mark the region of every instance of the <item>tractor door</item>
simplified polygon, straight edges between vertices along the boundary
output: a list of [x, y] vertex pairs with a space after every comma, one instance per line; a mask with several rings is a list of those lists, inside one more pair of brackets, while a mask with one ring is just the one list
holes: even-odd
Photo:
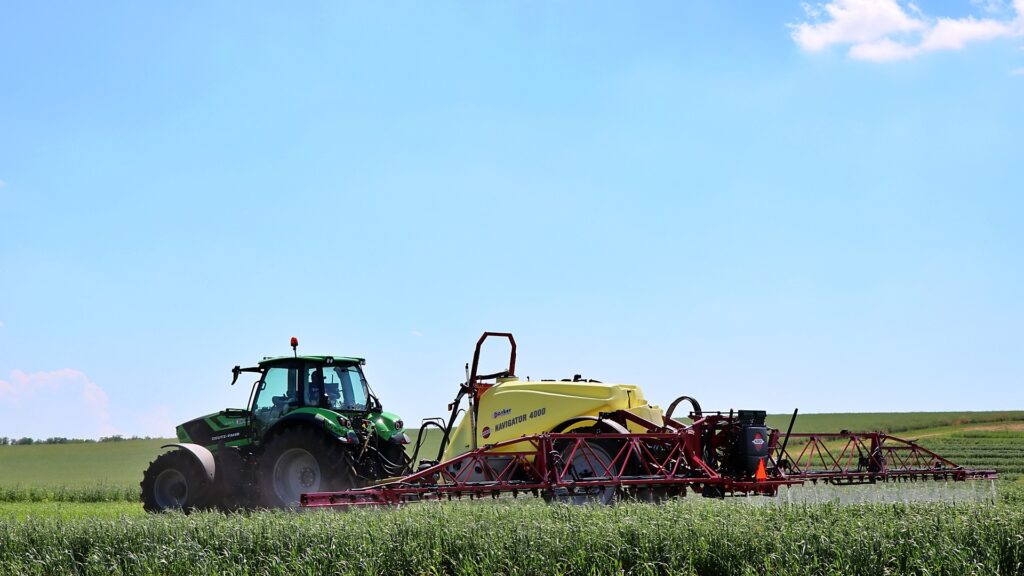
[[251, 407], [253, 430], [253, 437], [257, 440], [261, 438], [268, 429], [282, 417], [300, 405], [298, 385], [299, 371], [297, 367], [272, 367], [267, 369], [263, 378], [258, 385]]

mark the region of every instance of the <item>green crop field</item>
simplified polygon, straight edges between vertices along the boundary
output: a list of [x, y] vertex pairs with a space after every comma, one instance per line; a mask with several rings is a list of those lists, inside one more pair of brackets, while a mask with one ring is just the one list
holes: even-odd
[[[215, 513], [146, 515], [138, 502], [138, 483], [143, 468], [160, 450], [161, 440], [0, 447], [0, 574], [723, 574], [1024, 574], [1024, 412], [934, 414], [802, 415], [797, 430], [881, 429], [909, 437], [964, 465], [997, 468], [1001, 473], [994, 492], [981, 483], [975, 499], [918, 503], [884, 502], [839, 505], [816, 487], [801, 489], [816, 495], [808, 501], [761, 497], [715, 500], [689, 496], [658, 506], [623, 502], [613, 507], [546, 505], [529, 497], [518, 501], [428, 503], [393, 509], [294, 512], [266, 511], [229, 515]], [[771, 425], [785, 427], [788, 416], [772, 416]], [[437, 437], [426, 438], [436, 454]]]
[[723, 501], [688, 498], [658, 506], [631, 504], [608, 507], [547, 506], [536, 501], [429, 503], [397, 509], [301, 513], [269, 512], [225, 516], [218, 513], [103, 516], [22, 516], [15, 521], [0, 517], [0, 572], [12, 574], [535, 574], [699, 574], [703, 575], [762, 574], [1020, 574], [1024, 566], [1024, 508], [1018, 505], [984, 504], [752, 505], [746, 501]]
[[[880, 431], [899, 435], [903, 432], [924, 432], [937, 428], [947, 429], [954, 428], [961, 429], [979, 426], [1013, 423], [1024, 423], [1024, 411], [988, 411], [984, 412], [919, 412], [891, 413], [799, 414], [794, 427], [793, 432], [823, 432], [847, 430], [862, 432], [873, 431]], [[791, 418], [791, 414], [768, 415], [767, 421], [768, 425], [785, 431]]]
[[116, 442], [0, 446], [0, 501], [34, 500], [97, 501], [138, 501], [139, 484], [143, 471], [150, 461], [161, 452], [160, 446], [169, 440], [150, 440], [127, 440]]

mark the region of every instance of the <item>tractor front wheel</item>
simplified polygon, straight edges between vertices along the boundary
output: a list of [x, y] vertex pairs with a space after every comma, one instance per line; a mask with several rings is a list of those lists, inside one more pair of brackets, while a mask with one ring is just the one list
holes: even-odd
[[162, 512], [172, 510], [190, 511], [208, 506], [207, 499], [209, 495], [211, 483], [200, 465], [193, 456], [182, 450], [176, 450], [161, 455], [151, 463], [145, 472], [141, 485], [144, 509], [149, 512]]
[[259, 477], [263, 504], [269, 507], [298, 507], [300, 494], [327, 491], [344, 490], [355, 486], [350, 457], [344, 446], [324, 434], [305, 428], [291, 428], [276, 435], [268, 441], [267, 447], [259, 462]]

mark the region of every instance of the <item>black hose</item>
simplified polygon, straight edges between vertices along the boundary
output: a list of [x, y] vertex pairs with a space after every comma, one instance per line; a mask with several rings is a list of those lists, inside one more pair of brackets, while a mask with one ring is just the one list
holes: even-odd
[[410, 472], [408, 464], [396, 463], [387, 458], [381, 450], [371, 445], [368, 449], [376, 455], [382, 467], [389, 476], [400, 476], [408, 474]]
[[[373, 446], [367, 446], [367, 452], [373, 454], [381, 468], [383, 469], [387, 476], [404, 476], [409, 473], [408, 467], [390, 461], [380, 450]], [[370, 483], [376, 482], [380, 478], [372, 477], [368, 477], [360, 474], [358, 468], [353, 464], [351, 467], [351, 471], [354, 476]]]
[[679, 397], [671, 403], [665, 415], [665, 419], [668, 420], [672, 419], [672, 414], [679, 403], [685, 400], [691, 404], [693, 415], [699, 418], [702, 414], [702, 410], [698, 401], [691, 397], [683, 395]]
[[449, 406], [451, 414], [447, 423], [444, 429], [444, 434], [436, 459], [439, 463], [450, 439], [450, 434], [454, 427], [454, 423], [459, 413], [459, 408], [463, 396], [472, 389], [469, 385], [463, 384], [460, 388], [459, 392], [454, 400]]
[[785, 454], [786, 448], [798, 413], [798, 409], [794, 409], [782, 446], [778, 453], [780, 458]]
[[446, 445], [449, 432], [447, 429], [438, 422], [434, 420], [429, 420], [422, 423], [418, 433], [415, 449], [411, 459], [413, 463], [416, 463], [423, 442], [426, 435], [425, 432], [427, 428], [434, 427], [438, 428], [442, 434], [442, 446]]

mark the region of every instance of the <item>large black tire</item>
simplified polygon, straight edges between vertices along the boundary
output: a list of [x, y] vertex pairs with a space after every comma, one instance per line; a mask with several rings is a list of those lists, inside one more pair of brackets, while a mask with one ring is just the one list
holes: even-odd
[[210, 493], [210, 502], [219, 511], [229, 513], [254, 508], [259, 505], [257, 492], [255, 488], [255, 480], [248, 472], [247, 464], [241, 451], [236, 448], [224, 447], [219, 449], [216, 458], [216, 479]]
[[259, 481], [262, 505], [269, 507], [298, 507], [299, 496], [304, 493], [344, 490], [356, 486], [349, 453], [346, 446], [325, 434], [307, 427], [294, 427], [282, 431], [268, 440], [265, 450], [259, 461]]
[[208, 507], [211, 483], [202, 467], [192, 455], [182, 450], [175, 450], [163, 454], [153, 461], [144, 473], [143, 479], [140, 484], [144, 509], [149, 512], [163, 512], [173, 510], [180, 510], [187, 513], [194, 510]]

